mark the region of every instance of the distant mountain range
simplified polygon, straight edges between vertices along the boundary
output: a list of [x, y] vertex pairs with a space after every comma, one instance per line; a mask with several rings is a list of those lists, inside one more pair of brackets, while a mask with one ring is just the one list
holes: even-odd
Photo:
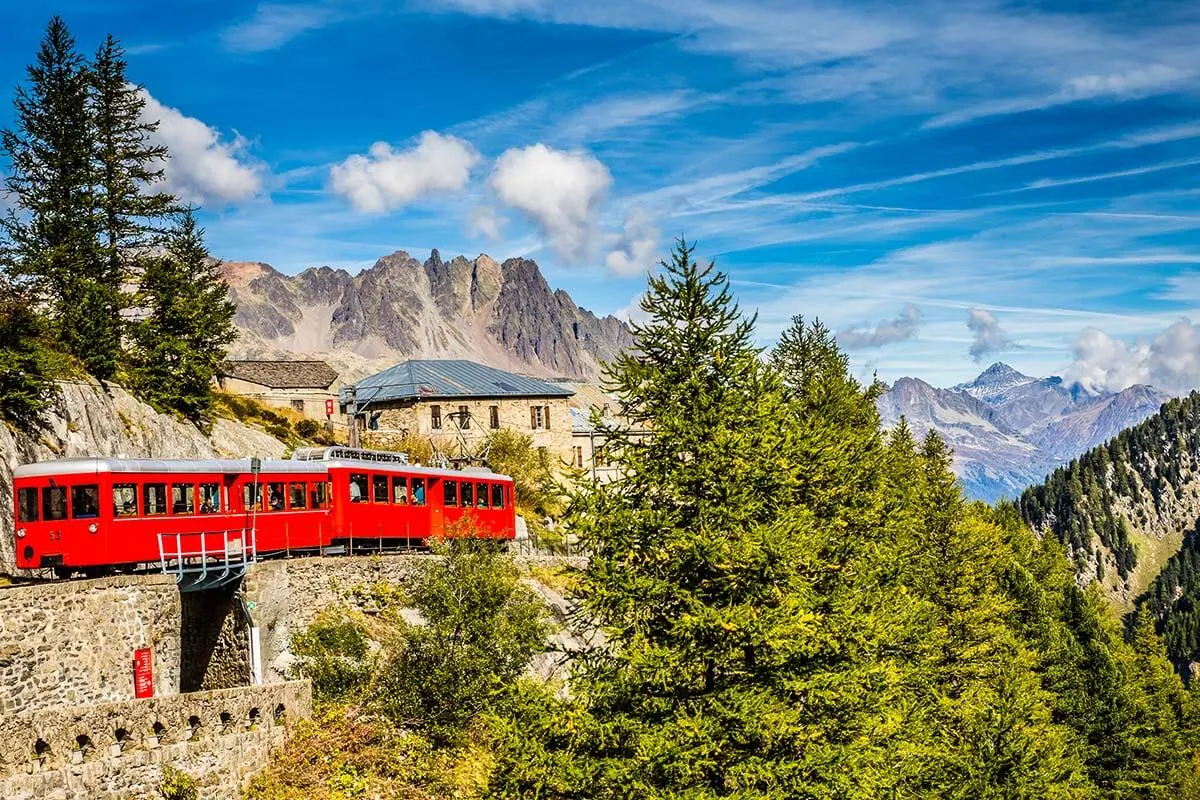
[[919, 436], [931, 429], [937, 430], [955, 451], [955, 469], [970, 497], [992, 502], [1002, 497], [1016, 498], [1025, 487], [1043, 481], [1050, 471], [1155, 413], [1170, 396], [1152, 386], [1136, 385], [1115, 393], [1092, 393], [1078, 384], [1068, 385], [1059, 377], [1037, 378], [1025, 375], [1003, 363], [992, 364], [971, 382], [941, 389], [915, 378], [899, 378], [877, 401], [885, 426], [895, 425], [902, 415]]
[[633, 340], [625, 324], [614, 316], [600, 317], [578, 306], [566, 292], [552, 290], [533, 260], [514, 258], [499, 263], [487, 255], [443, 261], [436, 248], [424, 263], [401, 251], [388, 255], [358, 274], [328, 267], [311, 268], [291, 277], [264, 263], [227, 261], [220, 266], [238, 308], [235, 320], [241, 335], [231, 350], [233, 357], [295, 357], [300, 354], [325, 358], [351, 380], [407, 358], [467, 358], [512, 371], [547, 377], [595, 379], [601, 361], [611, 360]]

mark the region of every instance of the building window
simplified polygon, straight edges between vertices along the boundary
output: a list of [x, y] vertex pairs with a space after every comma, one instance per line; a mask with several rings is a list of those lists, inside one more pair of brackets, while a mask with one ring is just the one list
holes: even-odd
[[461, 429], [469, 429], [470, 425], [470, 413], [467, 405], [459, 405], [460, 425]]
[[305, 405], [304, 400], [300, 399], [292, 399], [290, 402], [292, 410], [299, 413], [304, 413], [305, 409]]
[[489, 407], [489, 427], [493, 430], [499, 429], [500, 425], [499, 420], [499, 408], [496, 404]]
[[550, 421], [550, 407], [545, 405], [544, 410], [544, 429], [549, 430], [551, 426]]
[[541, 429], [545, 427], [544, 422], [545, 417], [543, 407], [539, 406], [533, 406], [530, 408], [531, 416], [531, 429], [536, 430]]
[[435, 430], [440, 430], [442, 427], [441, 414], [441, 405], [431, 405], [430, 409], [431, 417], [431, 428]]
[[573, 459], [575, 467], [582, 469], [584, 465], [584, 458], [582, 446], [575, 446], [573, 449]]

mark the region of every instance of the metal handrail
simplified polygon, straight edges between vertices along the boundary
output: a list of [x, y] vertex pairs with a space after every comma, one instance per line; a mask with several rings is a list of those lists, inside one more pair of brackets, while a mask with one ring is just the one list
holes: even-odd
[[[162, 573], [168, 575], [173, 574], [181, 591], [192, 591], [223, 586], [244, 576], [248, 567], [257, 561], [256, 530], [242, 528], [217, 531], [174, 533], [158, 532], [158, 543]], [[208, 536], [221, 535], [222, 548], [219, 555], [207, 547]], [[183, 539], [190, 536], [200, 536], [199, 550], [184, 550]], [[174, 553], [170, 556], [167, 541], [170, 537], [174, 539]]]

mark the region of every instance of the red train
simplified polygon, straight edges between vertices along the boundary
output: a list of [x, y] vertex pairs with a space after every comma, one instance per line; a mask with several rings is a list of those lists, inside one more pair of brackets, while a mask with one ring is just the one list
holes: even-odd
[[513, 539], [516, 527], [513, 479], [484, 469], [451, 470], [412, 465], [396, 454], [332, 448], [298, 453], [290, 460], [174, 460], [75, 458], [19, 466], [14, 473], [15, 537], [17, 566], [22, 569], [53, 568], [59, 575], [86, 574], [187, 560], [279, 555], [295, 552], [349, 551], [423, 544], [428, 538], [466, 534], [495, 539]]

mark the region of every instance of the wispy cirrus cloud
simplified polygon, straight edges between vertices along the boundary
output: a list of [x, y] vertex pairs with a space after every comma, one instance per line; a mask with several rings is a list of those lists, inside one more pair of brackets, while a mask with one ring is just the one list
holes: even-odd
[[344, 17], [344, 11], [331, 4], [306, 4], [260, 3], [250, 17], [227, 28], [220, 34], [221, 42], [225, 48], [234, 52], [253, 53], [277, 49], [308, 32], [319, 29]]

